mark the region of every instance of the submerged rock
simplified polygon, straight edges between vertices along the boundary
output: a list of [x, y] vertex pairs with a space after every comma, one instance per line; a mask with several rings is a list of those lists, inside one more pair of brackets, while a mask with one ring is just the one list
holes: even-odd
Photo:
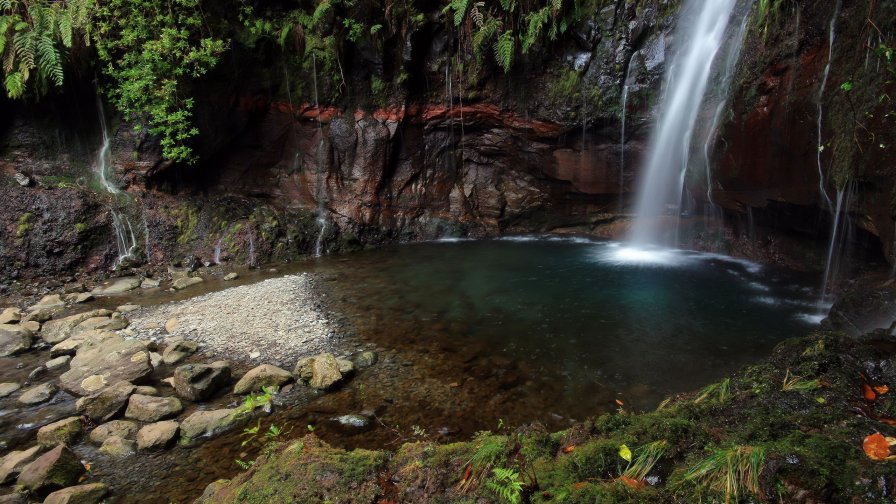
[[125, 439], [131, 438], [138, 431], [139, 427], [137, 423], [125, 420], [115, 420], [101, 425], [93, 429], [88, 436], [90, 441], [95, 444], [101, 445], [109, 438], [115, 436]]
[[182, 290], [194, 285], [205, 281], [200, 277], [184, 277], [174, 280], [171, 287], [175, 290]]
[[27, 465], [18, 477], [17, 484], [30, 492], [40, 495], [45, 495], [53, 491], [76, 484], [84, 472], [84, 468], [75, 454], [67, 446], [59, 445]]
[[262, 387], [279, 386], [289, 382], [293, 380], [293, 375], [287, 371], [275, 366], [267, 364], [263, 364], [247, 372], [237, 383], [234, 388], [234, 393], [240, 395], [261, 390]]
[[40, 446], [46, 447], [50, 447], [62, 444], [66, 445], [70, 445], [80, 437], [83, 432], [79, 417], [69, 417], [44, 426], [39, 429], [37, 433], [37, 440]]
[[238, 279], [239, 277], [238, 273], [235, 272], [231, 272], [224, 276], [223, 279], [225, 281], [232, 281]]
[[249, 418], [251, 415], [241, 408], [235, 408], [231, 409], [223, 409], [207, 411], [197, 411], [183, 420], [180, 426], [180, 440], [181, 444], [190, 444], [203, 437], [208, 438], [214, 437], [238, 425]]
[[135, 394], [130, 397], [127, 408], [125, 412], [125, 417], [145, 422], [154, 422], [175, 416], [183, 410], [183, 406], [180, 400], [174, 397], [159, 397], [137, 394]]
[[44, 500], [44, 504], [97, 504], [103, 501], [104, 497], [109, 494], [109, 486], [103, 483], [92, 483], [65, 488], [52, 493]]
[[173, 442], [179, 431], [179, 424], [175, 421], [163, 421], [144, 426], [137, 434], [137, 446], [139, 450], [158, 449], [165, 448]]
[[158, 288], [161, 283], [159, 279], [146, 278], [141, 282], [140, 287], [144, 289]]
[[378, 359], [378, 354], [373, 351], [364, 351], [357, 355], [354, 360], [354, 364], [359, 368], [362, 369], [370, 367], [377, 363]]
[[48, 382], [28, 389], [23, 392], [18, 399], [18, 402], [27, 405], [34, 405], [49, 401], [60, 390], [55, 384]]
[[353, 365], [348, 361], [337, 359], [330, 353], [324, 353], [313, 357], [308, 357], [300, 359], [297, 363], [294, 370], [294, 374], [314, 388], [322, 390], [328, 389], [341, 382], [353, 369]]
[[135, 289], [141, 285], [142, 281], [141, 277], [123, 277], [121, 278], [115, 279], [109, 283], [100, 286], [92, 290], [91, 293], [96, 296], [105, 296], [123, 293]]
[[179, 396], [191, 401], [201, 401], [212, 397], [218, 390], [229, 382], [231, 373], [229, 365], [226, 361], [220, 361], [208, 365], [204, 364], [189, 364], [178, 367], [174, 374], [173, 386]]
[[20, 325], [4, 324], [0, 326], [0, 357], [4, 357], [14, 355], [30, 349], [33, 343], [33, 333]]
[[136, 451], [135, 445], [134, 441], [128, 440], [119, 436], [111, 435], [102, 444], [99, 449], [99, 451], [109, 456], [121, 458], [133, 455]]

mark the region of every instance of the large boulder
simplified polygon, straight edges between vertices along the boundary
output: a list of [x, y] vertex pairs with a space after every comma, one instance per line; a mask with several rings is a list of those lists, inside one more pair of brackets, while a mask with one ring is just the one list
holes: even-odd
[[40, 454], [41, 446], [35, 446], [28, 449], [19, 451], [12, 451], [0, 460], [0, 484], [5, 484], [16, 478], [26, 466], [30, 463]]
[[37, 434], [37, 440], [39, 445], [45, 447], [50, 447], [62, 444], [66, 445], [70, 445], [82, 435], [83, 431], [79, 417], [70, 417], [51, 423], [40, 428]]
[[128, 340], [107, 332], [107, 337], [96, 340], [90, 338], [81, 344], [70, 364], [70, 369], [59, 377], [62, 388], [74, 394], [82, 396], [95, 393], [112, 384], [122, 381], [134, 382], [151, 374], [152, 370], [146, 343], [138, 340]]
[[0, 327], [0, 357], [4, 357], [14, 355], [30, 349], [33, 343], [33, 335], [31, 331], [21, 325], [3, 324]]
[[125, 406], [131, 396], [135, 391], [135, 386], [129, 382], [125, 381], [121, 381], [103, 389], [99, 392], [78, 399], [76, 403], [76, 408], [78, 412], [98, 422], [104, 422], [109, 420], [119, 414]]
[[298, 361], [293, 372], [297, 377], [306, 382], [311, 387], [322, 390], [330, 389], [339, 383], [349, 374], [354, 370], [353, 364], [349, 361], [335, 358], [331, 353], [323, 353], [316, 356], [303, 358]]
[[201, 438], [212, 438], [246, 421], [252, 415], [241, 408], [197, 411], [183, 420], [180, 426], [180, 444], [190, 444]]
[[72, 334], [76, 334], [80, 332], [95, 330], [115, 331], [126, 328], [129, 324], [129, 320], [119, 313], [115, 313], [110, 317], [92, 317], [85, 320], [80, 323], [73, 329]]
[[42, 327], [41, 338], [48, 343], [54, 345], [59, 343], [69, 338], [76, 327], [86, 320], [99, 317], [108, 317], [113, 313], [108, 310], [100, 309], [102, 310], [93, 310], [46, 322]]
[[138, 450], [159, 449], [169, 446], [174, 440], [179, 430], [179, 424], [174, 421], [163, 421], [144, 426], [137, 434], [136, 438]]
[[166, 347], [162, 354], [162, 359], [165, 364], [170, 365], [175, 365], [188, 357], [198, 350], [198, 343], [187, 340], [178, 340]]
[[219, 361], [208, 365], [202, 364], [186, 364], [175, 369], [173, 385], [178, 395], [192, 401], [201, 401], [212, 397], [217, 390], [229, 383], [231, 372], [229, 362]]
[[234, 388], [234, 394], [245, 394], [257, 391], [262, 389], [262, 387], [279, 386], [292, 381], [293, 377], [291, 373], [278, 367], [267, 364], [263, 364], [247, 372], [237, 383]]
[[143, 278], [137, 277], [121, 277], [113, 280], [95, 288], [90, 292], [96, 296], [105, 296], [123, 293], [138, 288], [141, 284]]
[[34, 305], [28, 307], [27, 311], [32, 312], [43, 310], [57, 310], [65, 307], [65, 302], [60, 294], [51, 294], [45, 296]]
[[125, 417], [145, 422], [152, 422], [176, 416], [183, 410], [183, 406], [180, 400], [175, 397], [159, 397], [137, 394], [135, 394], [130, 397], [127, 408], [125, 412]]
[[100, 504], [109, 492], [109, 487], [103, 483], [90, 483], [66, 488], [52, 493], [44, 500], [44, 504]]
[[36, 459], [25, 467], [17, 479], [17, 484], [33, 494], [42, 496], [59, 489], [74, 485], [84, 473], [84, 468], [77, 456], [66, 445], [59, 445]]
[[200, 277], [184, 277], [176, 279], [172, 283], [172, 288], [175, 290], [182, 290], [194, 285], [205, 281]]
[[108, 340], [118, 341], [122, 337], [112, 332], [106, 331], [85, 331], [73, 335], [61, 342], [51, 347], [50, 352], [51, 357], [70, 356], [74, 356], [83, 344], [89, 341], [93, 342], [99, 345]]
[[139, 428], [138, 424], [134, 422], [125, 420], [116, 420], [100, 425], [91, 431], [88, 437], [91, 442], [97, 445], [101, 445], [109, 438], [115, 436], [125, 439], [131, 438], [137, 432]]
[[48, 401], [53, 398], [59, 389], [55, 384], [48, 382], [28, 389], [23, 392], [18, 399], [18, 402], [27, 405], [36, 405]]

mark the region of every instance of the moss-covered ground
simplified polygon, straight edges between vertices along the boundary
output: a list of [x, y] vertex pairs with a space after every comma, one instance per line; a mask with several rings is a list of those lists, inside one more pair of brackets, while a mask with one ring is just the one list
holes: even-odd
[[[863, 453], [863, 438], [876, 432], [894, 437], [896, 429], [889, 417], [896, 414], [896, 393], [886, 390], [896, 382], [896, 339], [882, 334], [852, 339], [836, 333], [822, 333], [781, 343], [766, 362], [751, 366], [703, 390], [670, 398], [654, 411], [637, 413], [624, 410], [594, 418], [565, 431], [552, 433], [537, 425], [481, 433], [467, 442], [442, 445], [424, 441], [404, 444], [394, 452], [338, 449], [328, 446], [312, 434], [257, 461], [253, 468], [232, 480], [213, 483], [199, 502], [463, 503], [486, 502], [572, 503], [749, 502], [811, 502], [892, 503], [896, 490], [896, 461], [873, 461]], [[868, 387], [879, 389], [872, 401], [868, 396]]]

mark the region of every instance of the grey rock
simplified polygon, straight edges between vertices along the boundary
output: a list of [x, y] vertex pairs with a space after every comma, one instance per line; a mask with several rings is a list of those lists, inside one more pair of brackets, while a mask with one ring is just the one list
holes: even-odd
[[33, 320], [26, 321], [21, 321], [20, 326], [30, 331], [35, 334], [41, 330], [42, 326], [40, 322]]
[[107, 439], [113, 436], [119, 437], [125, 439], [131, 438], [137, 432], [139, 428], [138, 424], [134, 422], [125, 420], [115, 420], [98, 426], [91, 431], [88, 437], [91, 442], [98, 445], [102, 445]]
[[5, 324], [14, 324], [19, 322], [22, 320], [23, 314], [21, 310], [14, 307], [6, 308], [0, 314], [0, 325]]
[[135, 394], [130, 397], [127, 408], [125, 412], [125, 417], [145, 422], [155, 422], [164, 419], [176, 416], [183, 410], [183, 406], [180, 400], [174, 397], [160, 397]]
[[25, 174], [19, 172], [15, 172], [13, 176], [16, 182], [22, 187], [28, 187], [32, 185], [33, 181], [31, 177]]
[[70, 369], [60, 376], [60, 382], [63, 389], [77, 395], [89, 395], [120, 381], [135, 382], [147, 376], [152, 372], [145, 341], [126, 340], [114, 334], [101, 339], [88, 339], [79, 347], [75, 356], [70, 363]]
[[142, 385], [144, 386], [137, 386], [135, 390], [135, 394], [138, 394], [150, 396], [155, 396], [159, 395], [158, 389], [152, 386]]
[[7, 397], [21, 388], [21, 384], [12, 382], [6, 382], [4, 383], [0, 383], [0, 398]]
[[247, 372], [237, 383], [234, 388], [234, 394], [245, 394], [263, 389], [261, 387], [280, 386], [293, 380], [293, 376], [290, 372], [269, 364], [263, 364]]
[[52, 493], [44, 500], [44, 504], [100, 504], [109, 492], [109, 486], [103, 483], [92, 483], [65, 488]]
[[78, 399], [76, 403], [76, 410], [81, 414], [85, 415], [94, 420], [100, 422], [108, 421], [120, 413], [131, 396], [135, 391], [135, 386], [127, 381], [121, 381], [107, 387], [96, 393]]
[[225, 281], [230, 281], [238, 279], [239, 277], [238, 273], [234, 272], [231, 272], [224, 276], [223, 279]]
[[27, 405], [33, 405], [42, 403], [50, 400], [59, 390], [55, 384], [47, 382], [28, 389], [23, 392], [18, 399], [18, 402]]
[[141, 282], [140, 287], [144, 289], [158, 288], [161, 282], [159, 280], [150, 278], [146, 278]]
[[100, 452], [113, 457], [121, 458], [133, 455], [136, 451], [136, 444], [132, 441], [114, 435], [107, 438], [102, 444], [99, 449]]
[[155, 449], [159, 449], [167, 447], [173, 442], [177, 435], [179, 430], [179, 424], [174, 421], [163, 421], [144, 426], [137, 434], [137, 446], [139, 450]]
[[37, 433], [37, 440], [39, 445], [45, 447], [51, 447], [62, 444], [66, 445], [70, 445], [82, 435], [83, 431], [79, 417], [70, 417], [51, 423], [40, 428]]
[[17, 480], [17, 484], [33, 494], [44, 495], [59, 489], [74, 485], [84, 472], [84, 468], [75, 454], [67, 446], [60, 445], [42, 455], [23, 468]]
[[57, 294], [52, 294], [43, 297], [38, 303], [29, 307], [26, 311], [32, 312], [49, 309], [59, 309], [64, 307], [65, 303], [61, 295]]
[[54, 371], [66, 367], [69, 363], [72, 357], [64, 355], [52, 359], [46, 362], [45, 367], [50, 371]]
[[182, 290], [194, 285], [205, 281], [200, 277], [184, 277], [174, 280], [172, 284], [172, 288], [176, 290]]
[[5, 484], [16, 478], [25, 466], [31, 462], [40, 454], [41, 446], [34, 446], [28, 449], [19, 451], [12, 451], [0, 460], [0, 484]]
[[124, 277], [115, 279], [110, 282], [96, 288], [91, 291], [92, 294], [96, 296], [105, 296], [123, 293], [138, 288], [141, 284], [143, 280], [139, 277]]
[[209, 365], [199, 364], [188, 364], [176, 368], [174, 375], [174, 388], [179, 396], [192, 401], [201, 401], [209, 398], [230, 381], [230, 365], [214, 363]]
[[181, 433], [180, 442], [183, 444], [190, 444], [200, 438], [210, 438], [218, 435], [238, 425], [252, 416], [239, 407], [232, 409], [223, 409], [207, 411], [198, 411], [192, 414], [182, 421], [180, 428]]
[[373, 351], [364, 351], [356, 356], [354, 362], [356, 366], [360, 369], [368, 368], [372, 366], [378, 362], [378, 354]]
[[49, 321], [42, 327], [41, 337], [44, 341], [52, 345], [55, 345], [69, 338], [76, 327], [83, 322], [92, 318], [101, 317], [108, 317], [113, 313], [108, 310], [100, 309], [102, 310], [93, 310], [73, 315], [63, 318]]
[[127, 305], [122, 305], [117, 307], [116, 310], [117, 311], [123, 314], [125, 314], [139, 309], [142, 306], [135, 304], [125, 304]]
[[30, 349], [33, 343], [33, 335], [31, 331], [19, 325], [3, 324], [0, 327], [0, 357], [4, 357], [14, 355]]
[[340, 368], [344, 369], [348, 369], [344, 360], [341, 366], [339, 361], [330, 353], [324, 353], [316, 356], [303, 358], [298, 361], [294, 370], [294, 374], [314, 388], [324, 390], [331, 388], [342, 381], [344, 376]]
[[198, 350], [198, 343], [187, 340], [178, 340], [166, 347], [162, 354], [162, 361], [168, 365], [173, 365], [182, 361], [194, 353]]

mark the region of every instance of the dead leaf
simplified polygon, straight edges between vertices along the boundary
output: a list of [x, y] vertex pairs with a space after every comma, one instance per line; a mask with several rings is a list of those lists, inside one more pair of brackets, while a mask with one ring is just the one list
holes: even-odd
[[878, 395], [882, 395], [886, 394], [889, 390], [888, 386], [884, 384], [885, 385], [881, 385], [873, 387], [873, 388]]
[[456, 388], [460, 387], [460, 384], [457, 382], [453, 382], [449, 384], [450, 389], [451, 388]]
[[646, 484], [644, 481], [638, 480], [628, 477], [622, 474], [619, 479], [627, 486], [633, 489], [638, 489], [643, 488]]
[[575, 450], [576, 446], [575, 444], [571, 444], [562, 448], [562, 452], [565, 454], [571, 453]]
[[890, 454], [890, 446], [896, 445], [896, 438], [891, 438], [885, 437], [879, 433], [875, 433], [864, 438], [863, 443], [863, 450], [870, 459], [879, 461], [896, 459], [896, 455], [892, 456]]
[[877, 394], [871, 387], [869, 384], [863, 382], [862, 387], [863, 393], [863, 397], [866, 401], [871, 402], [875, 401]]
[[619, 406], [622, 407], [624, 406], [624, 402], [623, 401], [619, 399], [615, 399], [615, 403]]
[[465, 470], [463, 480], [464, 482], [468, 481], [471, 475], [472, 471], [472, 465], [468, 464]]
[[581, 481], [583, 482], [578, 482], [573, 485], [573, 487], [577, 490], [579, 490], [587, 486], [588, 486], [589, 483], [585, 481]]

